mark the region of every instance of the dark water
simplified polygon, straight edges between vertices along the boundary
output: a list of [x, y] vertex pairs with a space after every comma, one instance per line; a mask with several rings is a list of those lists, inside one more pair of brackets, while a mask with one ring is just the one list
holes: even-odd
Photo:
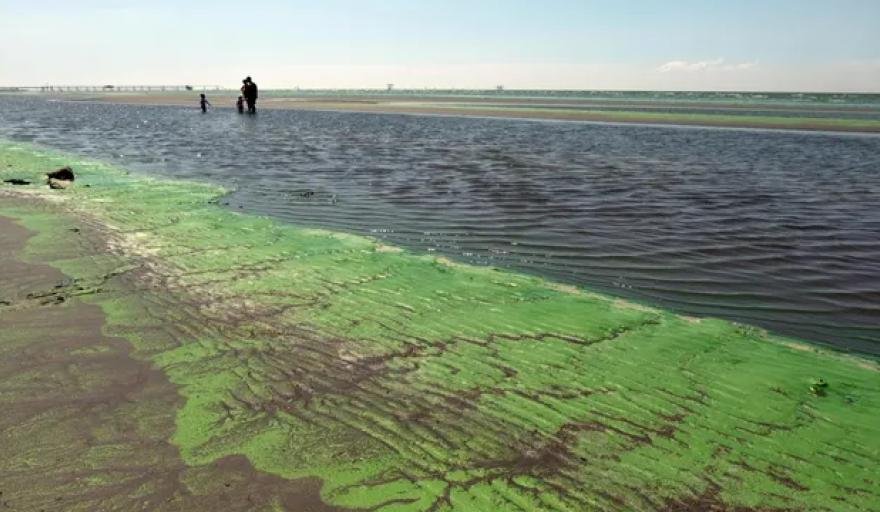
[[770, 330], [880, 355], [880, 137], [873, 136], [636, 126], [321, 112], [263, 111], [255, 118], [220, 109], [203, 116], [195, 109], [56, 102], [18, 98], [0, 98], [0, 137], [33, 142], [119, 163], [150, 173], [207, 180], [237, 187], [229, 207], [272, 215], [291, 222], [369, 234], [419, 250], [435, 251], [476, 263], [510, 267], [693, 314], [719, 316], [766, 327]]

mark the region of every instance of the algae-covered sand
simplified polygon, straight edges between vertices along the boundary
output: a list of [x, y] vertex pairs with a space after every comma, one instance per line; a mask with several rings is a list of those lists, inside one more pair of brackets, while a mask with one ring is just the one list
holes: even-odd
[[[0, 214], [30, 231], [4, 246], [4, 265], [32, 266], [48, 277], [31, 282], [6, 277], [0, 285], [0, 402], [17, 416], [0, 424], [0, 500], [29, 511], [63, 500], [66, 510], [191, 510], [216, 507], [217, 500], [231, 510], [313, 510], [341, 508], [396, 511], [503, 510], [880, 510], [880, 375], [876, 361], [826, 351], [726, 321], [688, 318], [493, 268], [474, 267], [389, 248], [367, 238], [299, 227], [221, 209], [219, 187], [137, 176], [104, 164], [10, 143], [0, 145], [0, 179], [25, 178], [34, 186], [0, 185]], [[58, 192], [39, 185], [43, 172], [69, 163], [78, 174], [74, 187]], [[100, 391], [116, 378], [128, 385]]]

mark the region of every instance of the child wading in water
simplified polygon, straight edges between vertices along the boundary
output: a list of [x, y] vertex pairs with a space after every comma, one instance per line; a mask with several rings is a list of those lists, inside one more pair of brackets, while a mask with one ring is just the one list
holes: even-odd
[[207, 100], [206, 96], [204, 93], [200, 94], [200, 106], [203, 113], [207, 113], [207, 107], [211, 105], [209, 101]]
[[239, 96], [236, 102], [236, 107], [239, 114], [244, 113], [244, 100], [243, 96]]

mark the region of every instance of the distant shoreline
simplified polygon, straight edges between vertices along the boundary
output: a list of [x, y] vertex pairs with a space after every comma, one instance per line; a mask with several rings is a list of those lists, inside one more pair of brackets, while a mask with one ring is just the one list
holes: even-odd
[[[402, 94], [302, 94], [267, 91], [258, 102], [258, 109], [272, 109], [463, 116], [642, 124], [839, 132], [880, 133], [880, 108], [864, 105], [774, 103], [694, 100], [623, 99], [545, 98], [492, 97], [480, 96], [469, 97]], [[80, 101], [138, 105], [197, 106], [197, 92], [130, 93], [126, 92], [94, 93], [74, 93], [38, 96], [68, 101]], [[216, 107], [232, 107], [237, 94], [232, 91], [209, 92], [208, 97]]]

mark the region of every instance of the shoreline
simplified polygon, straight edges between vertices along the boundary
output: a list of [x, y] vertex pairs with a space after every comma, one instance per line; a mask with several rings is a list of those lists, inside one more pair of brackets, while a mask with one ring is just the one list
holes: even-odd
[[[340, 96], [294, 97], [274, 96], [268, 93], [258, 101], [258, 109], [378, 113], [526, 119], [670, 126], [698, 126], [728, 128], [861, 133], [880, 133], [880, 119], [862, 119], [845, 116], [878, 113], [875, 109], [860, 107], [806, 107], [775, 105], [743, 105], [671, 102], [629, 102], [541, 100], [434, 97], [378, 97]], [[196, 107], [196, 93], [120, 93], [95, 94], [72, 93], [57, 95], [34, 95], [61, 101], [73, 101], [139, 105]], [[209, 95], [220, 108], [232, 107], [236, 94], [229, 92], [217, 92]], [[766, 110], [770, 115], [759, 113]]]
[[[475, 267], [385, 246], [369, 238], [290, 225], [222, 209], [215, 203], [224, 191], [214, 186], [129, 175], [123, 169], [25, 145], [0, 143], [0, 178], [24, 178], [38, 184], [25, 187], [0, 184], [0, 216], [15, 216], [37, 235], [28, 242], [27, 257], [55, 267], [76, 282], [104, 290], [81, 298], [103, 310], [106, 334], [127, 339], [137, 360], [148, 361], [177, 388], [182, 403], [154, 410], [148, 425], [171, 421], [170, 439], [189, 471], [201, 471], [231, 457], [245, 457], [261, 475], [293, 482], [303, 478], [322, 479], [322, 500], [337, 507], [418, 509], [523, 505], [544, 510], [582, 507], [667, 509], [674, 508], [802, 509], [847, 506], [867, 509], [880, 498], [880, 484], [867, 461], [880, 451], [880, 427], [871, 422], [880, 407], [880, 366], [875, 359], [836, 353], [749, 327], [709, 318], [691, 318], [500, 269]], [[77, 180], [69, 190], [51, 191], [39, 185], [40, 174], [76, 159]], [[125, 279], [126, 287], [107, 285], [102, 276]], [[86, 244], [73, 224], [93, 230]], [[829, 386], [812, 390], [820, 376]]]

